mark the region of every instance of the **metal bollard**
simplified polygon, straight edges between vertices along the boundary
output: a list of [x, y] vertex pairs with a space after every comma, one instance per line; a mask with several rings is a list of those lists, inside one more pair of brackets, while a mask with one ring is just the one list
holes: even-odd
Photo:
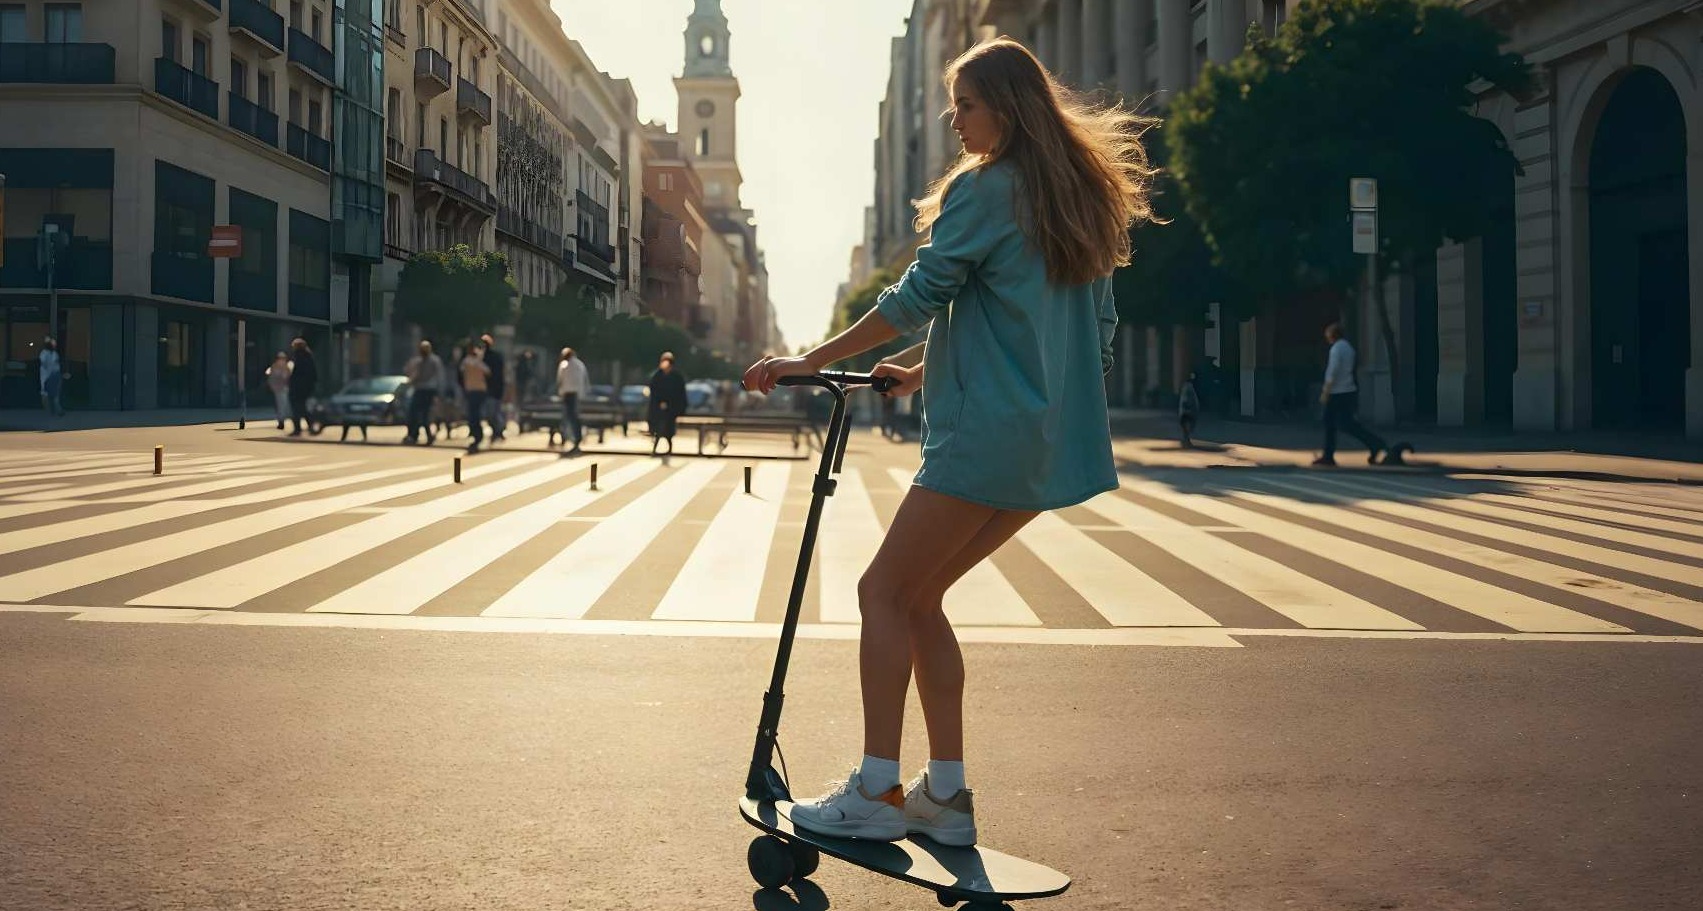
[[598, 463], [592, 463], [590, 467], [590, 490], [596, 491], [597, 489]]
[[163, 457], [164, 449], [163, 445], [156, 445], [154, 448], [154, 460], [153, 475], [159, 475], [163, 474]]
[[748, 495], [751, 494], [752, 476], [752, 467], [748, 465], [744, 467], [744, 493]]
[[453, 482], [457, 484], [462, 483], [462, 457], [456, 456], [453, 461]]

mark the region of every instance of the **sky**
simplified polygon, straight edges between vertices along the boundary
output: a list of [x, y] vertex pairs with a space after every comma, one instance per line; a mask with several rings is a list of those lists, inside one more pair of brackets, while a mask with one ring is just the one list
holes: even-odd
[[[838, 285], [847, 279], [851, 249], [862, 241], [863, 209], [873, 201], [873, 150], [879, 106], [888, 80], [891, 38], [901, 35], [913, 0], [722, 0], [729, 24], [732, 69], [742, 85], [737, 117], [739, 162], [744, 180], [741, 202], [754, 211], [770, 274], [770, 294], [789, 347], [819, 340], [826, 333]], [[599, 69], [633, 82], [641, 118], [676, 125], [677, 98], [671, 80], [683, 70], [685, 24], [694, 0], [551, 0], [568, 36], [580, 42]]]

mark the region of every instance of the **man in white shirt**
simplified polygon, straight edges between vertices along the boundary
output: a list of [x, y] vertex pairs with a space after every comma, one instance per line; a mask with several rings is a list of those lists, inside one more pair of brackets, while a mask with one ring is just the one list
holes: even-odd
[[561, 434], [565, 445], [569, 441], [571, 428], [572, 447], [565, 454], [574, 454], [580, 452], [582, 435], [577, 408], [577, 401], [580, 394], [588, 390], [590, 384], [589, 371], [570, 346], [562, 349], [556, 376], [556, 389], [562, 401], [562, 417]]
[[1328, 360], [1320, 400], [1325, 409], [1325, 437], [1323, 454], [1312, 463], [1317, 466], [1334, 466], [1338, 426], [1368, 446], [1368, 464], [1376, 464], [1380, 455], [1388, 449], [1386, 442], [1359, 423], [1356, 418], [1358, 391], [1355, 377], [1356, 351], [1343, 337], [1340, 324], [1332, 323], [1324, 331], [1325, 338], [1330, 345]]

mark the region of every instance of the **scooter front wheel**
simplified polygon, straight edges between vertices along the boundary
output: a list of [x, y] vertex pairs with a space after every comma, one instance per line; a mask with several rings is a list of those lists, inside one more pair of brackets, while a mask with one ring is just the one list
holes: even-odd
[[797, 842], [791, 842], [789, 847], [794, 863], [793, 879], [800, 879], [808, 877], [818, 869], [820, 861], [820, 852], [816, 848]]
[[792, 849], [785, 841], [770, 835], [762, 835], [753, 840], [748, 849], [748, 866], [753, 879], [763, 888], [779, 888], [792, 880], [796, 874], [797, 866]]

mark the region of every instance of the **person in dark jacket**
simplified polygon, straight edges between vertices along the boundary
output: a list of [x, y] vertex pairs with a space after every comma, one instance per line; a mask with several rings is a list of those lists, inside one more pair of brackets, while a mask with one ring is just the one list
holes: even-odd
[[[492, 335], [486, 334], [480, 337], [485, 349], [484, 361], [490, 372], [488, 383], [488, 395], [486, 408], [490, 411], [489, 423], [492, 431], [491, 443], [503, 440], [506, 421], [503, 408], [505, 397], [505, 372], [503, 355], [496, 348]], [[469, 415], [469, 420], [475, 420], [476, 416]]]
[[666, 351], [661, 357], [659, 367], [650, 378], [647, 421], [653, 440], [652, 455], [656, 454], [658, 443], [663, 440], [667, 440], [667, 452], [672, 454], [672, 439], [675, 435], [677, 418], [686, 412], [688, 404], [686, 388], [686, 379], [674, 366], [674, 355]]
[[289, 436], [301, 436], [304, 420], [307, 416], [308, 400], [314, 393], [318, 378], [315, 359], [305, 339], [298, 337], [291, 342], [291, 366], [289, 376], [288, 393], [293, 422], [293, 429]]

